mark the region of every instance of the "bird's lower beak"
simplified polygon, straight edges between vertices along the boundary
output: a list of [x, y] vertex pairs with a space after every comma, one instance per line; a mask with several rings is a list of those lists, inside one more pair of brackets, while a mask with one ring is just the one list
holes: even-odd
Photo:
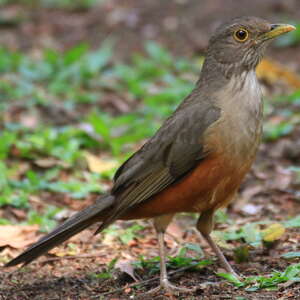
[[260, 38], [264, 41], [267, 40], [272, 39], [285, 33], [295, 30], [296, 28], [295, 26], [287, 24], [275, 24], [271, 25], [271, 30], [263, 34], [262, 34]]

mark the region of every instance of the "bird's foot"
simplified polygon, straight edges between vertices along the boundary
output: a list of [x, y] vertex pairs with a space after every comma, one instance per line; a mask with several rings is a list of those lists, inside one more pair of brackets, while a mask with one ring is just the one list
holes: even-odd
[[172, 295], [177, 292], [180, 292], [189, 293], [193, 292], [197, 289], [195, 288], [190, 289], [176, 286], [172, 284], [166, 279], [161, 281], [159, 286], [148, 291], [147, 294], [154, 294], [160, 291], [164, 291]]
[[239, 280], [241, 281], [242, 279], [242, 277], [234, 271], [232, 270], [230, 273], [234, 276]]
[[227, 273], [229, 273], [236, 277], [237, 279], [241, 281], [242, 279], [242, 278], [239, 274], [235, 272], [233, 268], [232, 268], [230, 264], [227, 263], [227, 265], [225, 264], [223, 264], [223, 266]]

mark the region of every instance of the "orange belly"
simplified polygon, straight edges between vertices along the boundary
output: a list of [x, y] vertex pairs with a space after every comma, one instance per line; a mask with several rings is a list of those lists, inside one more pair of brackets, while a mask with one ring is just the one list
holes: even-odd
[[172, 185], [148, 200], [126, 213], [121, 219], [149, 218], [161, 215], [182, 212], [201, 212], [213, 208], [217, 208], [228, 204], [239, 186], [248, 168], [232, 168], [224, 158], [215, 157], [207, 158], [198, 165], [192, 172], [177, 183]]

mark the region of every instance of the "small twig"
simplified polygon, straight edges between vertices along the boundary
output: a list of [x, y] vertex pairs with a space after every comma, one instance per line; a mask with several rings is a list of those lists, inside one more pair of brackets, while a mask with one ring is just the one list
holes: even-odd
[[100, 255], [98, 254], [82, 254], [80, 255], [70, 255], [64, 256], [52, 257], [44, 260], [39, 263], [43, 264], [48, 262], [55, 261], [65, 259], [78, 259], [95, 258], [100, 257]]

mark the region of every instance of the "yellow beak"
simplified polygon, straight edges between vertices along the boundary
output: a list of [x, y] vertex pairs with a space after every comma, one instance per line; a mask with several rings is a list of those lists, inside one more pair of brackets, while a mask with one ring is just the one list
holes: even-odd
[[260, 38], [264, 41], [267, 40], [272, 39], [278, 36], [291, 31], [295, 30], [296, 28], [295, 26], [287, 24], [274, 24], [271, 26], [271, 30], [269, 32], [262, 34]]

